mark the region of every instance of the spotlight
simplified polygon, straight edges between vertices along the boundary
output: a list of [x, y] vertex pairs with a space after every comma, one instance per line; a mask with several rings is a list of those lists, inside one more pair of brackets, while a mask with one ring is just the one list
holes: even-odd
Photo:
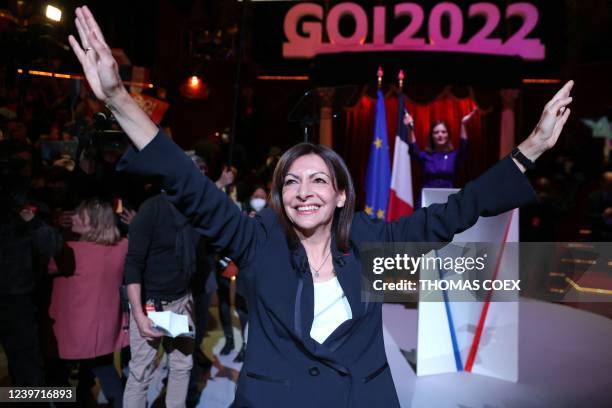
[[56, 22], [60, 22], [61, 20], [62, 14], [62, 10], [52, 5], [48, 4], [46, 8], [45, 14], [48, 19]]
[[208, 85], [203, 78], [197, 75], [192, 75], [186, 78], [180, 87], [180, 91], [183, 96], [192, 99], [207, 99], [209, 92]]
[[195, 90], [200, 87], [201, 81], [199, 77], [194, 75], [195, 76], [191, 76], [189, 80], [189, 86], [193, 89]]

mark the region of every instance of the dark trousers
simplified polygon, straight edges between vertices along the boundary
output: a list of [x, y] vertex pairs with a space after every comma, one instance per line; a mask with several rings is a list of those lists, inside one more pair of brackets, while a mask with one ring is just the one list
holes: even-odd
[[120, 377], [113, 363], [113, 354], [109, 354], [91, 359], [81, 360], [79, 366], [79, 380], [77, 390], [77, 400], [82, 407], [87, 407], [91, 398], [91, 389], [94, 384], [94, 378], [97, 377], [103, 392], [112, 407], [119, 408], [123, 406], [123, 385]]
[[[217, 275], [217, 279], [218, 287], [217, 292], [219, 303], [219, 315], [224, 334], [226, 340], [233, 339], [233, 333], [231, 315], [230, 290], [231, 280], [227, 278]], [[248, 311], [246, 301], [244, 297], [237, 293], [236, 292], [235, 301], [235, 306], [239, 317], [241, 328], [241, 332], [244, 337], [244, 330], [248, 321]]]
[[200, 352], [203, 339], [205, 337], [206, 331], [208, 312], [212, 295], [212, 292], [206, 293], [206, 289], [204, 287], [201, 293], [193, 293], [195, 310], [195, 350], [193, 354], [194, 362], [191, 373], [188, 391], [187, 402], [187, 406], [196, 406], [199, 400], [200, 396], [197, 383], [198, 379], [202, 373], [202, 369], [198, 363], [197, 356]]
[[30, 295], [9, 296], [3, 295], [0, 298], [0, 341], [6, 353], [11, 384], [15, 386], [44, 386], [44, 374], [37, 327], [36, 308]]

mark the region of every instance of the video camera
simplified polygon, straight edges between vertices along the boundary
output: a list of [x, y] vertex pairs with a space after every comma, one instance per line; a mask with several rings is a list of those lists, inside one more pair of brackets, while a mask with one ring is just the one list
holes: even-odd
[[82, 151], [87, 159], [91, 159], [100, 158], [103, 154], [110, 153], [114, 153], [119, 155], [124, 152], [129, 144], [129, 140], [127, 136], [119, 127], [115, 118], [110, 113], [104, 112], [98, 112], [93, 115], [93, 120], [92, 124], [76, 134], [79, 140], [79, 158]]

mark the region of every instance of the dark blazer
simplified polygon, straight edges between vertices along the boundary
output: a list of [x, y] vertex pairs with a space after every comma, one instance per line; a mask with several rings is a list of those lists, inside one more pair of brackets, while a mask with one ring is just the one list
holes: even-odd
[[231, 258], [236, 260], [246, 281], [249, 312], [249, 338], [244, 365], [239, 378], [233, 407], [289, 407], [294, 408], [309, 407], [398, 407], [399, 403], [385, 354], [382, 327], [382, 303], [361, 302], [361, 263], [358, 251], [361, 242], [421, 241], [426, 242], [450, 241], [455, 233], [465, 230], [476, 222], [479, 216], [495, 215], [534, 200], [535, 194], [524, 176], [508, 157], [456, 194], [450, 196], [447, 204], [430, 206], [392, 223], [371, 220], [363, 213], [355, 214], [351, 231], [351, 251], [341, 254], [333, 241], [331, 247], [336, 274], [351, 307], [352, 319], [341, 324], [321, 345], [309, 336], [314, 314], [314, 290], [306, 254], [302, 245], [292, 250], [276, 213], [266, 208], [254, 218], [243, 215], [236, 205], [209, 180], [202, 176], [187, 156], [161, 133], [139, 153], [129, 151], [119, 164], [120, 169], [141, 174], [164, 176], [164, 185], [169, 197], [203, 235], [211, 237], [214, 245], [227, 250]]

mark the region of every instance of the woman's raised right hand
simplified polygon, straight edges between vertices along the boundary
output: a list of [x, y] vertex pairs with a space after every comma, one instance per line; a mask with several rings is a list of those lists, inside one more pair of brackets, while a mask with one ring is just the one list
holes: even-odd
[[119, 74], [118, 66], [113, 56], [95, 19], [87, 6], [76, 8], [76, 18], [75, 22], [80, 39], [80, 44], [73, 35], [69, 35], [69, 41], [72, 48], [83, 68], [85, 76], [92, 90], [99, 100], [106, 102], [126, 92]]
[[117, 63], [113, 57], [110, 48], [106, 43], [103, 34], [88, 7], [84, 6], [76, 9], [76, 25], [80, 39], [80, 43], [73, 36], [69, 36], [69, 41], [83, 68], [85, 76], [96, 97], [108, 105], [118, 123], [137, 149], [141, 150], [151, 142], [159, 131], [156, 125], [150, 118], [138, 105], [126, 90], [120, 77]]

